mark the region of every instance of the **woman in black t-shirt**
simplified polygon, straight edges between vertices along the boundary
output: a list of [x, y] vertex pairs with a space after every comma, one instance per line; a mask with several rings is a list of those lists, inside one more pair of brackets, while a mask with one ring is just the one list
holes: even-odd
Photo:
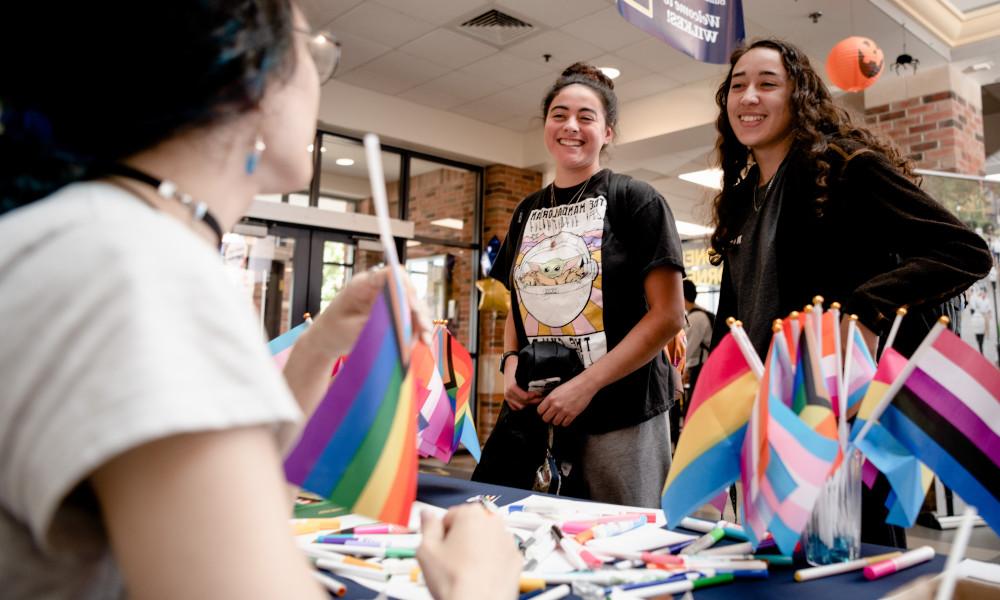
[[[594, 67], [577, 63], [565, 70], [544, 100], [544, 142], [557, 167], [554, 183], [525, 199], [516, 209], [507, 235], [491, 274], [512, 290], [512, 308], [505, 325], [503, 365], [506, 400], [495, 432], [516, 430], [532, 448], [523, 468], [513, 467], [512, 450], [494, 450], [501, 446], [488, 442], [474, 479], [529, 487], [544, 450], [548, 424], [561, 433], [569, 427], [580, 433], [581, 455], [571, 457], [586, 487], [581, 492], [597, 500], [656, 507], [669, 464], [670, 444], [666, 413], [672, 397], [672, 385], [662, 348], [680, 330], [684, 318], [681, 285], [683, 264], [679, 239], [667, 202], [650, 186], [601, 168], [599, 155], [613, 137], [617, 119], [617, 103], [611, 81]], [[545, 394], [520, 388], [514, 377], [518, 361], [516, 352], [534, 341], [555, 341], [577, 352], [586, 370]]]

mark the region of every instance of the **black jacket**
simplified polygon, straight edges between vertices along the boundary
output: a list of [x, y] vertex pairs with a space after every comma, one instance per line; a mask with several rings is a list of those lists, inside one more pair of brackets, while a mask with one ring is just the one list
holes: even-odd
[[[776, 245], [780, 306], [773, 307], [773, 318], [781, 318], [811, 302], [816, 294], [822, 295], [828, 305], [835, 300], [842, 304], [842, 314], [858, 314], [860, 322], [884, 338], [899, 307], [908, 306], [909, 314], [903, 321], [893, 347], [907, 355], [918, 345], [938, 315], [940, 305], [988, 274], [993, 262], [986, 242], [896, 169], [883, 156], [847, 139], [831, 146], [825, 157], [830, 162], [829, 193], [821, 214], [817, 214], [816, 166], [798, 161], [793, 147], [783, 187], [784, 200], [778, 220]], [[726, 261], [723, 272], [718, 316], [741, 318]], [[736, 189], [738, 205], [750, 207], [754, 177], [747, 177]], [[717, 327], [713, 337], [713, 348], [729, 328]], [[738, 230], [742, 219], [731, 230]]]

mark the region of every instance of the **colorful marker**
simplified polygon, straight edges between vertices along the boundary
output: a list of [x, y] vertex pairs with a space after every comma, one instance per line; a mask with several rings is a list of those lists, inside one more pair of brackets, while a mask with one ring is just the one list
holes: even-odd
[[862, 569], [870, 565], [890, 559], [898, 557], [902, 555], [902, 551], [896, 551], [870, 557], [839, 563], [802, 569], [795, 572], [794, 577], [795, 581], [802, 582]]
[[406, 534], [415, 533], [408, 528], [393, 524], [376, 524], [372, 525], [363, 525], [345, 529], [337, 532], [341, 534], [359, 534], [363, 535], [376, 534]]
[[688, 591], [695, 590], [708, 586], [722, 584], [731, 582], [734, 578], [732, 574], [719, 574], [712, 577], [707, 577], [690, 580], [677, 581], [628, 591], [629, 597], [640, 598], [648, 598], [670, 594], [681, 594]]
[[596, 525], [587, 530], [577, 534], [575, 538], [577, 542], [584, 544], [593, 539], [597, 539], [615, 536], [640, 527], [647, 523], [647, 519], [644, 514], [636, 519], [632, 520], [608, 522]]
[[710, 547], [720, 540], [724, 536], [724, 532], [722, 528], [717, 527], [706, 533], [690, 544], [683, 548], [679, 553], [683, 555], [691, 555], [702, 551]]
[[290, 525], [293, 535], [300, 535], [314, 533], [323, 530], [336, 530], [340, 528], [341, 520], [338, 518], [302, 518], [300, 519], [290, 519]]
[[564, 551], [573, 567], [581, 570], [588, 569], [597, 569], [604, 565], [602, 561], [598, 559], [591, 553], [571, 538], [564, 536], [558, 526], [554, 525], [551, 528], [552, 534], [556, 539], [558, 544]]
[[867, 580], [874, 580], [886, 576], [913, 566], [931, 560], [934, 556], [934, 549], [929, 546], [922, 546], [922, 547], [909, 551], [897, 557], [874, 563], [868, 566], [864, 567], [864, 575]]

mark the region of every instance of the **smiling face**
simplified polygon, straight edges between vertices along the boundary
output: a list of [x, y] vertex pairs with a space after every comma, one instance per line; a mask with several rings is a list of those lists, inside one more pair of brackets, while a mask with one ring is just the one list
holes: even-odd
[[[604, 108], [597, 93], [585, 85], [573, 84], [561, 89], [551, 103], [545, 118], [544, 137], [546, 148], [557, 164], [557, 178], [572, 180], [590, 175], [600, 169], [600, 152], [613, 136], [613, 131], [606, 121]], [[567, 181], [566, 186], [574, 182]]]
[[730, 125], [740, 143], [751, 149], [755, 154], [764, 151], [787, 149], [791, 145], [792, 119], [790, 104], [793, 84], [789, 79], [780, 54], [777, 50], [762, 47], [749, 50], [739, 59], [733, 68], [730, 86], [728, 91], [726, 108]]

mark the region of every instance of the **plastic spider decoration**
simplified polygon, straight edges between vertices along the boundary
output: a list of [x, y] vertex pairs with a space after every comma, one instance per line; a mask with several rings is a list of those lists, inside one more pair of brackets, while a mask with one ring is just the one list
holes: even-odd
[[918, 59], [909, 54], [904, 51], [902, 54], [898, 55], [894, 63], [889, 66], [891, 67], [898, 76], [901, 70], [912, 69], [914, 75], [920, 63], [919, 59]]

